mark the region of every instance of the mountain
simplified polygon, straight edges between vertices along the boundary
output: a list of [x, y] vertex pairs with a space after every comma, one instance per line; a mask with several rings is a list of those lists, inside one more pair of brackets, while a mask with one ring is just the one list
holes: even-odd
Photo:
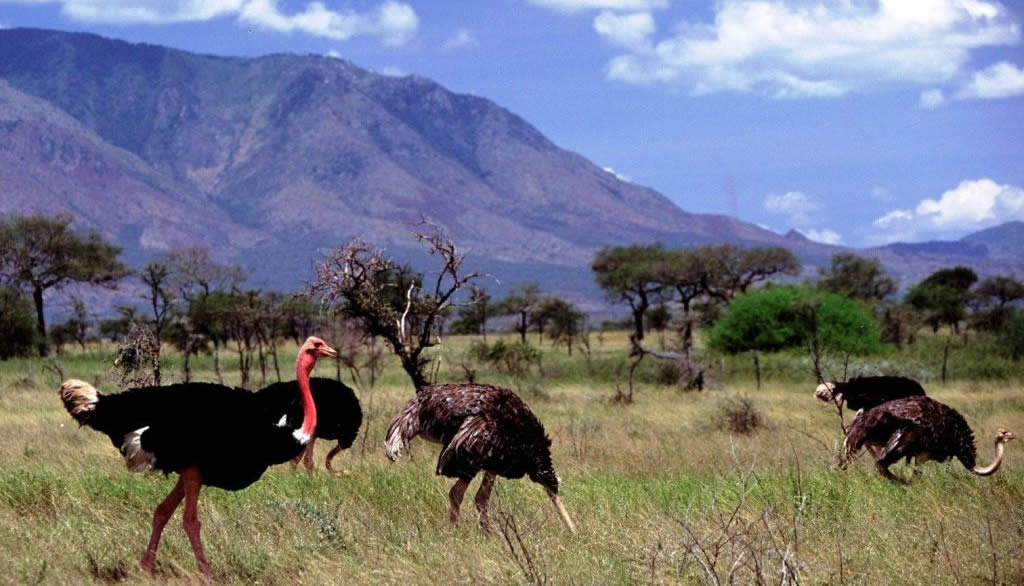
[[[310, 262], [320, 249], [339, 246], [356, 234], [405, 258], [421, 254], [410, 236], [410, 223], [425, 217], [443, 225], [462, 249], [471, 251], [469, 265], [497, 276], [504, 285], [535, 279], [551, 290], [599, 300], [588, 263], [602, 245], [660, 241], [671, 247], [727, 242], [742, 245], [787, 245], [806, 263], [821, 265], [840, 248], [778, 234], [727, 216], [686, 213], [653, 189], [622, 181], [573, 152], [559, 148], [523, 119], [483, 97], [454, 93], [421, 76], [391, 77], [368, 72], [344, 60], [317, 56], [271, 55], [254, 59], [200, 55], [147, 44], [133, 44], [88, 34], [31, 29], [0, 29], [0, 181], [5, 187], [0, 213], [73, 212], [79, 226], [96, 229], [125, 248], [128, 261], [137, 262], [174, 247], [203, 244], [223, 261], [238, 262], [252, 269], [254, 285], [294, 290], [311, 276]], [[895, 246], [871, 250], [893, 267], [919, 267], [970, 258], [994, 269], [1021, 259], [981, 257], [970, 247], [989, 244], [969, 242], [940, 255]]]

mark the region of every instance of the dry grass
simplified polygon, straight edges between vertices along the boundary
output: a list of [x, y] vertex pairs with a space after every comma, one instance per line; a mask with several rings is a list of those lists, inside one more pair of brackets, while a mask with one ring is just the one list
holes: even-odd
[[[844, 472], [834, 468], [832, 455], [840, 440], [836, 415], [810, 395], [813, 385], [770, 382], [755, 392], [752, 381], [713, 392], [683, 394], [672, 388], [641, 385], [634, 406], [613, 405], [614, 384], [574, 375], [580, 368], [559, 353], [544, 356], [549, 377], [538, 382], [543, 393], [523, 392], [554, 440], [554, 462], [561, 476], [564, 500], [580, 531], [568, 535], [540, 488], [526, 480], [498, 482], [494, 532], [480, 533], [469, 497], [458, 527], [446, 522], [448, 480], [432, 475], [437, 448], [419, 441], [396, 465], [385, 459], [381, 443], [388, 418], [411, 396], [411, 389], [392, 365], [381, 387], [361, 393], [369, 436], [334, 460], [345, 475], [329, 476], [321, 466], [328, 445], [317, 444], [318, 472], [311, 476], [280, 465], [243, 492], [205, 489], [199, 510], [211, 565], [217, 581], [275, 583], [730, 583], [873, 584], [1024, 583], [1024, 446], [1010, 443], [1003, 469], [989, 480], [973, 477], [957, 464], [929, 464], [917, 484], [906, 488], [886, 482], [863, 460]], [[146, 582], [136, 563], [145, 546], [153, 507], [171, 487], [174, 479], [128, 473], [105, 436], [76, 426], [63, 410], [54, 392], [60, 381], [37, 360], [0, 364], [0, 583]], [[928, 388], [932, 395], [962, 411], [979, 436], [980, 461], [987, 463], [996, 426], [1024, 432], [1024, 404], [1019, 384], [961, 382]], [[168, 527], [160, 550], [158, 580], [187, 583], [196, 580], [194, 559], [180, 525], [180, 512]], [[745, 395], [754, 400], [766, 423], [750, 435], [733, 435], [713, 423], [723, 395]], [[102, 356], [67, 356], [63, 365], [67, 375], [105, 382]], [[617, 338], [595, 350], [610, 357], [622, 350]], [[211, 372], [198, 370], [198, 377], [211, 381]], [[481, 379], [501, 379], [498, 373], [484, 373]]]

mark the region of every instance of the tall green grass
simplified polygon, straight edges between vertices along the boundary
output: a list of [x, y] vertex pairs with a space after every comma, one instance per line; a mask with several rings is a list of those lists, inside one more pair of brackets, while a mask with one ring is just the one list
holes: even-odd
[[[335, 460], [340, 476], [327, 475], [321, 463], [329, 445], [318, 442], [314, 475], [279, 465], [243, 492], [203, 489], [200, 506], [204, 540], [216, 580], [232, 583], [600, 583], [706, 583], [731, 576], [734, 583], [781, 582], [783, 565], [804, 584], [955, 584], [1024, 582], [1024, 446], [1011, 442], [1002, 471], [987, 480], [973, 476], [956, 463], [927, 465], [917, 483], [905, 488], [883, 480], [864, 457], [846, 470], [836, 469], [833, 456], [841, 441], [836, 413], [810, 396], [815, 382], [793, 354], [761, 357], [772, 370], [759, 392], [743, 365], [748, 357], [725, 358], [713, 391], [684, 393], [656, 382], [656, 363], [644, 364], [633, 406], [613, 403], [618, 365], [625, 362], [625, 336], [607, 334], [587, 365], [582, 356], [544, 346], [543, 370], [518, 381], [499, 371], [478, 370], [478, 379], [519, 387], [550, 433], [564, 500], [580, 531], [572, 536], [563, 528], [542, 489], [526, 480], [499, 482], [492, 503], [492, 532], [479, 531], [470, 487], [458, 525], [447, 523], [447, 492], [451, 482], [433, 474], [438, 447], [419, 441], [394, 465], [383, 456], [382, 441], [388, 419], [413, 393], [401, 370], [390, 360], [382, 384], [359, 392], [366, 415], [362, 436]], [[0, 364], [0, 583], [147, 582], [136, 566], [148, 538], [152, 509], [173, 486], [174, 478], [127, 472], [106, 437], [73, 424], [55, 395], [60, 378], [36, 358]], [[963, 378], [958, 375], [945, 385], [927, 381], [928, 393], [960, 410], [978, 434], [980, 461], [989, 461], [996, 426], [1024, 432], [1024, 399], [1018, 378]], [[188, 584], [197, 578], [194, 560], [178, 513], [167, 527], [158, 560], [157, 580]], [[733, 435], [716, 424], [723, 397], [745, 396], [765, 422], [751, 434]], [[113, 391], [106, 350], [62, 356], [64, 374], [98, 382]], [[469, 340], [447, 338], [441, 378], [457, 376], [456, 363]], [[238, 383], [237, 366], [226, 352], [221, 361], [230, 384]], [[213, 380], [211, 361], [203, 357], [195, 370], [198, 379]], [[333, 366], [322, 362], [317, 375], [331, 375]], [[924, 352], [910, 361], [935, 362]]]

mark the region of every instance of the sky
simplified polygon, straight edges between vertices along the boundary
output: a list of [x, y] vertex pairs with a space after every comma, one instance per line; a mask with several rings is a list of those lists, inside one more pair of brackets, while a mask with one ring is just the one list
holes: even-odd
[[689, 212], [727, 214], [783, 233], [794, 228], [816, 241], [859, 247], [902, 241], [951, 239], [1010, 220], [1024, 220], [1024, 4], [983, 0], [479, 0], [410, 1], [382, 0], [0, 0], [0, 27], [35, 27], [80, 31], [215, 55], [254, 56], [277, 53], [330, 55], [385, 75], [425, 75], [453, 91], [483, 96], [523, 117], [559, 146], [577, 152], [618, 177], [657, 190]]

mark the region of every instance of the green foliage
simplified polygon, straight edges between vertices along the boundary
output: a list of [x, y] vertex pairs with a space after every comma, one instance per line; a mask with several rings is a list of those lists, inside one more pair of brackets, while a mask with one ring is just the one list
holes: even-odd
[[0, 274], [17, 286], [31, 292], [36, 311], [37, 340], [40, 356], [47, 354], [46, 333], [43, 308], [43, 293], [48, 290], [59, 289], [72, 282], [100, 285], [111, 285], [128, 273], [127, 269], [117, 258], [122, 248], [107, 243], [97, 231], [80, 235], [71, 231], [72, 215], [62, 215], [52, 217], [37, 215], [33, 216], [17, 216], [0, 220]]
[[478, 362], [487, 363], [516, 377], [520, 377], [526, 374], [532, 366], [540, 367], [541, 359], [541, 352], [527, 343], [519, 342], [508, 342], [500, 339], [489, 345], [481, 341], [475, 341], [470, 345], [469, 356]]
[[962, 266], [939, 270], [909, 290], [904, 301], [916, 309], [926, 313], [926, 321], [936, 332], [941, 325], [951, 325], [956, 332], [959, 328], [958, 324], [966, 317], [966, 305], [968, 300], [970, 287], [977, 281], [978, 277], [972, 269]]
[[735, 298], [727, 309], [725, 314], [709, 331], [709, 343], [713, 348], [729, 353], [752, 351], [774, 351], [790, 348], [806, 347], [815, 335], [820, 346], [844, 352], [871, 353], [882, 351], [883, 346], [880, 340], [880, 327], [878, 321], [853, 300], [835, 294], [823, 293], [806, 287], [790, 286], [766, 287], [766, 288]]
[[822, 290], [850, 297], [871, 301], [880, 301], [896, 291], [896, 282], [886, 274], [885, 269], [877, 259], [867, 259], [851, 253], [840, 253], [833, 256], [829, 268], [819, 268], [820, 279], [817, 286]]
[[999, 331], [997, 337], [1002, 355], [1008, 356], [1015, 361], [1019, 361], [1024, 355], [1024, 312], [1017, 310], [1011, 310], [1009, 315], [1003, 322], [1003, 326]]
[[27, 355], [31, 350], [35, 339], [34, 316], [31, 302], [20, 292], [12, 288], [2, 287], [0, 291], [0, 360], [6, 360], [12, 357]]

